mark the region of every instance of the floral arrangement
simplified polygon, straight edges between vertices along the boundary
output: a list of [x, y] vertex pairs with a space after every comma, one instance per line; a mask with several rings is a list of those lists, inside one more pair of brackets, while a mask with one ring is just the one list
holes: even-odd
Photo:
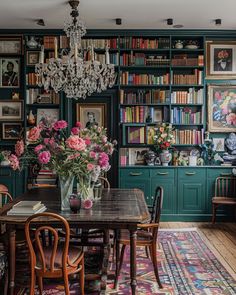
[[154, 145], [155, 149], [159, 152], [163, 151], [164, 150], [169, 150], [171, 147], [175, 142], [173, 131], [174, 130], [171, 124], [163, 123], [161, 125], [156, 128], [155, 129], [155, 133], [153, 137]]
[[11, 166], [14, 170], [20, 169], [25, 165], [32, 163], [39, 163], [42, 167], [45, 166], [58, 174], [59, 178], [67, 178], [71, 176], [76, 177], [80, 185], [81, 192], [86, 199], [91, 182], [95, 182], [102, 171], [108, 171], [110, 167], [109, 161], [114, 149], [115, 141], [113, 143], [108, 141], [106, 129], [95, 125], [90, 128], [82, 128], [81, 123], [77, 122], [75, 126], [68, 133], [68, 125], [66, 121], [62, 120], [56, 122], [50, 127], [42, 125], [34, 127], [28, 131], [28, 138], [29, 143], [34, 143], [34, 145], [24, 145], [23, 140], [18, 141], [15, 146], [15, 153], [10, 154], [9, 159]]

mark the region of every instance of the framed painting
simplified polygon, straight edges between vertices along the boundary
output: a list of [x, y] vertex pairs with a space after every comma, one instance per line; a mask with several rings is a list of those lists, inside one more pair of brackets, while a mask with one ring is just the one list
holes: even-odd
[[107, 127], [106, 118], [107, 117], [106, 110], [106, 104], [104, 103], [88, 103], [82, 104], [78, 103], [76, 106], [76, 120], [81, 122], [82, 126], [88, 128], [95, 125], [101, 127]]
[[208, 131], [213, 132], [236, 132], [236, 86], [224, 85], [208, 85]]
[[213, 146], [213, 150], [217, 152], [223, 152], [225, 151], [224, 147], [225, 143], [225, 139], [223, 138], [213, 138], [212, 140]]
[[211, 79], [225, 79], [236, 78], [236, 42], [232, 41], [209, 41], [207, 42], [206, 43], [206, 52], [207, 50], [206, 59], [206, 78]]
[[29, 66], [33, 66], [38, 63], [39, 63], [39, 61], [40, 51], [27, 51], [27, 65]]
[[10, 37], [0, 36], [0, 54], [9, 55], [9, 54], [14, 55], [18, 55], [22, 54], [22, 36], [16, 36]]
[[51, 109], [53, 108], [44, 109], [38, 108], [37, 111], [37, 125], [42, 125], [50, 128], [54, 122], [58, 121], [59, 117], [59, 109]]
[[2, 126], [2, 139], [5, 140], [15, 140], [20, 139], [22, 131], [22, 124], [20, 123], [3, 123]]
[[0, 87], [5, 88], [19, 88], [20, 86], [20, 59], [18, 58], [2, 58], [4, 59], [0, 59], [0, 73], [1, 71]]
[[19, 121], [23, 120], [23, 101], [3, 100], [5, 101], [0, 101], [0, 121]]

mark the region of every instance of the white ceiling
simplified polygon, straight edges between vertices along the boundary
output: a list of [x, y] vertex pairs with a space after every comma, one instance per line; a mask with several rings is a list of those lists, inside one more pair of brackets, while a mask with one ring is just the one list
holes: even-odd
[[[174, 18], [174, 24], [182, 24], [184, 29], [236, 29], [236, 18], [235, 14], [236, 8], [236, 0], [137, 0], [80, 0], [80, 17], [85, 21], [87, 28], [92, 29], [172, 29], [172, 26], [167, 26], [165, 20], [168, 18]], [[63, 28], [64, 21], [69, 18], [70, 8], [67, 0], [0, 0], [0, 29], [44, 29], [56, 29]], [[35, 20], [40, 18], [44, 19], [46, 26], [42, 27], [36, 25]], [[222, 18], [222, 25], [219, 27], [214, 25], [214, 19]], [[122, 18], [122, 26], [117, 26], [114, 20], [116, 18]]]

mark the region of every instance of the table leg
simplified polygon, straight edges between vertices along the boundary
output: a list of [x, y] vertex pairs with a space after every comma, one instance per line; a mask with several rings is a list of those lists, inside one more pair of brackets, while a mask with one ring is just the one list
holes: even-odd
[[16, 233], [15, 229], [10, 227], [9, 230], [9, 295], [14, 295], [15, 281], [15, 270], [16, 264], [15, 266], [16, 258]]
[[136, 295], [136, 287], [137, 283], [136, 278], [136, 247], [137, 231], [135, 230], [130, 230], [130, 271], [131, 285], [132, 295]]
[[101, 283], [101, 290], [100, 295], [105, 295], [106, 291], [107, 276], [109, 261], [110, 248], [109, 243], [110, 242], [109, 235], [109, 230], [104, 230], [104, 236], [103, 241], [104, 245], [103, 246], [103, 254], [104, 256], [102, 266]]

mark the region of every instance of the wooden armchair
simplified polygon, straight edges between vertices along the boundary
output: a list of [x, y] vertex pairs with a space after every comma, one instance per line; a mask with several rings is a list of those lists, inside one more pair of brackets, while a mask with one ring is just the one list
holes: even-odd
[[[68, 222], [60, 215], [52, 213], [40, 213], [30, 216], [27, 220], [25, 226], [25, 234], [30, 253], [31, 273], [30, 295], [35, 295], [35, 275], [38, 279], [40, 295], [42, 295], [43, 289], [43, 278], [63, 278], [64, 282], [65, 294], [70, 295], [68, 276], [71, 274], [75, 274], [80, 272], [80, 282], [81, 294], [84, 295], [84, 254], [80, 247], [69, 247], [70, 237], [70, 230]], [[64, 234], [64, 239], [59, 240], [58, 230], [51, 225], [51, 224], [55, 222], [58, 228], [63, 228]], [[48, 239], [45, 239], [46, 233], [50, 233], [52, 238]], [[34, 229], [34, 238], [30, 233], [30, 228]], [[43, 235], [44, 239], [41, 239]]]
[[[140, 224], [137, 232], [137, 236], [136, 247], [148, 247], [153, 265], [156, 279], [158, 284], [161, 289], [162, 285], [159, 277], [157, 265], [156, 252], [157, 237], [159, 226], [161, 211], [163, 200], [163, 188], [159, 186], [156, 189], [154, 200], [154, 211], [152, 217], [151, 222], [147, 224]], [[122, 265], [126, 246], [130, 244], [129, 232], [125, 230], [121, 230], [118, 238], [116, 242], [118, 244], [115, 246], [119, 248], [120, 243], [122, 246], [121, 251], [119, 257], [116, 257], [116, 259], [119, 259], [119, 264], [116, 270], [116, 275], [115, 280], [114, 287], [117, 288], [118, 280]]]
[[216, 212], [217, 208], [223, 205], [231, 206], [236, 206], [236, 177], [234, 176], [225, 176], [223, 177], [217, 177], [215, 181], [215, 189], [214, 196], [212, 199], [212, 222], [214, 225], [216, 217]]

